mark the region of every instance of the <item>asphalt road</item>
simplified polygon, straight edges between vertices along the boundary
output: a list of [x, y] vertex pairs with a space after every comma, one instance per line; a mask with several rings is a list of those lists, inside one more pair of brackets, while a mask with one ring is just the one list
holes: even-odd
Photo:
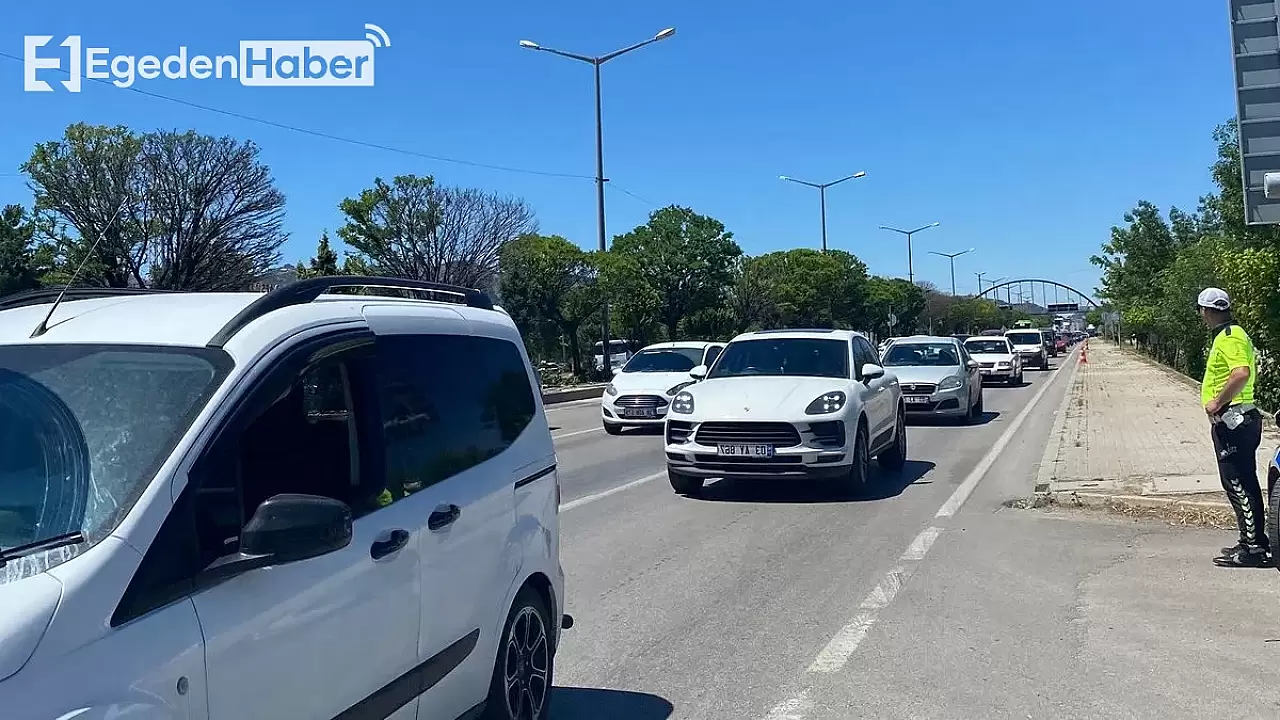
[[[852, 498], [824, 488], [719, 482], [697, 499], [677, 497], [666, 482], [660, 435], [632, 431], [616, 438], [602, 432], [595, 402], [553, 407], [548, 412], [557, 446], [562, 487], [562, 560], [567, 573], [568, 610], [576, 618], [558, 657], [553, 719], [846, 720], [854, 718], [1280, 717], [1280, 696], [1250, 678], [1275, 665], [1262, 610], [1249, 617], [1249, 606], [1280, 602], [1280, 576], [1208, 568], [1207, 554], [1232, 540], [1226, 535], [1118, 523], [1093, 517], [1002, 509], [1002, 501], [1028, 495], [1075, 358], [1072, 354], [1047, 372], [1027, 371], [1025, 387], [987, 387], [985, 419], [977, 425], [914, 424], [909, 427], [909, 465], [900, 477], [880, 472], [880, 491]], [[1201, 670], [1211, 652], [1212, 671]]]

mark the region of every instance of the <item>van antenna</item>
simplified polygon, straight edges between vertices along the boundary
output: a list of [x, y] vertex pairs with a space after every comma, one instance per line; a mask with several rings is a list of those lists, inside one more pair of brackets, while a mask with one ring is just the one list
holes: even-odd
[[33, 339], [41, 336], [48, 331], [48, 322], [64, 298], [65, 294], [73, 285], [84, 267], [93, 255], [97, 248], [119, 216], [128, 200], [127, 195], [91, 247], [57, 297], [47, 313], [29, 337]]

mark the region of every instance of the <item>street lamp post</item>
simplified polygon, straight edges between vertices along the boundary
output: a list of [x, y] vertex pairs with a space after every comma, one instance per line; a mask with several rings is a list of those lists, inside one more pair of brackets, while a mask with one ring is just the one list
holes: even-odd
[[926, 229], [938, 226], [940, 222], [934, 222], [927, 225], [916, 228], [912, 230], [905, 230], [893, 227], [880, 225], [880, 229], [896, 232], [905, 235], [907, 240], [909, 275], [909, 282], [914, 284], [913, 269], [913, 259], [911, 238], [914, 234]]
[[823, 252], [827, 252], [827, 238], [825, 212], [825, 190], [828, 188], [851, 179], [863, 178], [866, 174], [865, 171], [860, 171], [851, 175], [826, 183], [814, 183], [798, 179], [783, 175], [779, 176], [781, 180], [795, 183], [818, 189], [820, 194], [821, 229], [822, 233], [822, 248]]
[[975, 274], [977, 278], [977, 291], [978, 295], [981, 295], [983, 289], [982, 286], [982, 278], [988, 273], [984, 271], [985, 272], [976, 272]]
[[[568, 52], [542, 46], [530, 40], [519, 40], [519, 46], [528, 49], [542, 51], [590, 64], [594, 67], [595, 93], [596, 147], [596, 175], [598, 227], [598, 250], [603, 253], [607, 250], [605, 215], [603, 152], [601, 81], [601, 66], [608, 61], [653, 43], [669, 38], [675, 34], [675, 28], [666, 28], [657, 33], [654, 37], [601, 56], [590, 56]], [[611, 338], [608, 302], [602, 306], [602, 352], [603, 356], [602, 369], [606, 372], [611, 369]]]
[[954, 268], [954, 259], [962, 255], [972, 252], [975, 248], [970, 248], [957, 253], [945, 253], [934, 251], [928, 251], [932, 254], [948, 258], [950, 262], [952, 292], [953, 298], [956, 294], [956, 288]]

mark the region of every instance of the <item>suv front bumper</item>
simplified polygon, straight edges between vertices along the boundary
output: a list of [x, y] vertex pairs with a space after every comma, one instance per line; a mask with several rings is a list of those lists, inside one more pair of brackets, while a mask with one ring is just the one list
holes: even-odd
[[[668, 469], [679, 474], [701, 478], [766, 479], [792, 479], [803, 480], [837, 478], [848, 473], [852, 462], [852, 439], [843, 421], [816, 421], [812, 423], [792, 423], [801, 438], [799, 444], [785, 447], [773, 447], [771, 457], [721, 456], [718, 445], [702, 444], [695, 439], [701, 422], [671, 420], [667, 425], [665, 453]], [[815, 432], [815, 428], [822, 428], [822, 433]]]

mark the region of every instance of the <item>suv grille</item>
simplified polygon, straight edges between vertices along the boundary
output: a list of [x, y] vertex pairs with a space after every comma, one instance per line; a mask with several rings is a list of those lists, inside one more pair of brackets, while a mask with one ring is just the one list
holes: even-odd
[[618, 397], [614, 402], [614, 406], [633, 408], [655, 408], [664, 406], [668, 403], [663, 398], [655, 395], [624, 395]]
[[936, 390], [936, 384], [926, 383], [903, 383], [900, 388], [903, 393], [910, 394], [933, 394]]
[[800, 435], [794, 426], [788, 423], [772, 422], [704, 422], [698, 428], [695, 439], [698, 444], [712, 446], [719, 444], [765, 444], [777, 447], [792, 447], [800, 444]]

